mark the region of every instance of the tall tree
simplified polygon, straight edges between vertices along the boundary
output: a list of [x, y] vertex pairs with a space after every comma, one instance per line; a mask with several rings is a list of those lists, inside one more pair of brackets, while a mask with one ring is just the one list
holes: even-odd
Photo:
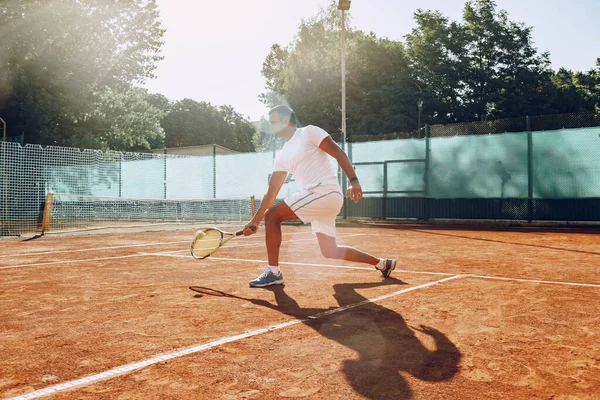
[[419, 10], [413, 15], [417, 26], [410, 34], [406, 35], [406, 50], [409, 62], [419, 95], [423, 102], [423, 110], [429, 123], [443, 123], [455, 121], [462, 121], [464, 117], [464, 102], [462, 97], [465, 92], [465, 83], [463, 73], [467, 66], [466, 49], [467, 38], [462, 27], [457, 22], [451, 22], [439, 12]]
[[[465, 5], [462, 20], [454, 23], [438, 12], [418, 10], [415, 14], [416, 27], [406, 37], [406, 43], [378, 38], [374, 35], [351, 29], [347, 33], [347, 89], [348, 129], [349, 135], [412, 131], [417, 127], [418, 110], [417, 101], [423, 100], [422, 123], [451, 123], [576, 111], [593, 110], [598, 100], [598, 68], [587, 72], [551, 71], [548, 53], [539, 53], [532, 42], [532, 28], [522, 23], [511, 21], [506, 11], [498, 10], [494, 0], [469, 0]], [[328, 8], [300, 25], [297, 37], [287, 47], [276, 43], [265, 60], [262, 72], [266, 79], [266, 92], [260, 97], [269, 106], [287, 102], [296, 112], [301, 123], [315, 123], [329, 131], [337, 140], [341, 122], [339, 13], [334, 0]]]
[[[302, 21], [296, 40], [287, 47], [274, 45], [264, 63], [262, 72], [266, 79], [267, 92], [262, 95], [262, 100], [270, 107], [283, 100], [294, 109], [301, 124], [315, 124], [321, 126], [339, 140], [341, 124], [341, 103], [340, 84], [341, 80], [340, 15], [337, 9], [337, 2], [332, 2], [328, 8], [320, 11], [315, 17]], [[350, 135], [389, 132], [416, 128], [416, 88], [411, 79], [402, 43], [379, 38], [374, 35], [348, 29], [346, 40], [348, 48], [346, 66], [348, 123], [347, 130]], [[411, 111], [409, 104], [415, 105]]]
[[134, 88], [127, 90], [114, 90], [106, 88], [94, 96], [93, 112], [77, 122], [75, 132], [69, 139], [72, 146], [83, 148], [95, 148], [125, 151], [148, 150], [152, 148], [161, 147], [164, 141], [164, 131], [161, 125], [161, 120], [167, 113], [151, 104], [146, 89]]
[[593, 107], [600, 108], [600, 58], [597, 58], [595, 67], [586, 72], [581, 72], [574, 74], [573, 80], [579, 91], [585, 100], [586, 105], [589, 109]]
[[185, 99], [173, 104], [169, 113], [163, 118], [162, 123], [166, 135], [165, 142], [167, 147], [178, 147], [215, 144], [219, 144], [237, 151], [244, 152], [253, 151], [252, 139], [256, 128], [240, 114], [234, 111], [231, 106], [216, 107], [206, 102], [199, 102], [189, 99]]
[[282, 98], [293, 108], [301, 124], [318, 124], [333, 134], [340, 133], [340, 116], [339, 112], [341, 104], [339, 92], [340, 73], [339, 60], [339, 37], [336, 31], [328, 28], [332, 22], [329, 15], [325, 15], [325, 11], [321, 10], [319, 16], [310, 20], [302, 21], [297, 39], [293, 45], [288, 48], [284, 48], [278, 45], [273, 46], [263, 65], [263, 74], [266, 79], [268, 92], [262, 95], [263, 100], [268, 101], [268, 106], [276, 106], [272, 101], [278, 101]]
[[418, 87], [411, 76], [404, 47], [400, 42], [377, 38], [374, 34], [367, 34], [357, 31], [351, 33], [349, 42], [348, 72], [347, 87], [348, 123], [350, 127], [350, 133], [360, 133], [369, 134], [412, 131], [416, 130], [418, 122], [417, 103], [419, 96]]
[[549, 68], [549, 55], [545, 53], [539, 54], [533, 44], [531, 37], [532, 28], [509, 20], [507, 11], [497, 10], [494, 0], [474, 0], [466, 2], [461, 23], [451, 22], [438, 12], [419, 10], [415, 15], [417, 26], [407, 37], [407, 52], [414, 75], [423, 93], [426, 111], [431, 122], [453, 122], [534, 115], [544, 112], [548, 105], [547, 98], [552, 89], [552, 74]]
[[157, 61], [161, 59], [159, 52], [164, 31], [160, 27], [159, 14], [155, 0], [139, 0], [117, 1], [95, 0], [28, 1], [10, 0], [0, 4], [0, 13], [3, 19], [0, 55], [0, 111], [15, 132], [25, 133], [27, 142], [32, 143], [68, 145], [78, 122], [94, 112], [93, 107], [97, 103], [95, 96], [103, 90], [121, 90], [126, 93], [132, 84], [140, 83], [151, 76]]
[[474, 0], [466, 3], [463, 15], [464, 22], [463, 27], [467, 39], [466, 54], [468, 64], [464, 78], [466, 91], [464, 95], [467, 118], [478, 120], [493, 118], [513, 117], [525, 114], [538, 114], [534, 106], [537, 102], [535, 96], [538, 82], [550, 68], [549, 53], [538, 54], [531, 37], [532, 28], [520, 23], [509, 21], [507, 11], [498, 11], [494, 0]]
[[562, 68], [552, 74], [551, 83], [547, 89], [542, 92], [548, 96], [546, 101], [547, 105], [544, 114], [573, 113], [572, 112], [586, 111], [590, 109], [589, 105], [581, 89], [578, 85], [575, 72]]
[[252, 140], [255, 131], [255, 127], [244, 116], [237, 112], [230, 105], [224, 105], [219, 107], [219, 113], [221, 124], [221, 137], [222, 143], [235, 150], [241, 152], [248, 152], [254, 150]]

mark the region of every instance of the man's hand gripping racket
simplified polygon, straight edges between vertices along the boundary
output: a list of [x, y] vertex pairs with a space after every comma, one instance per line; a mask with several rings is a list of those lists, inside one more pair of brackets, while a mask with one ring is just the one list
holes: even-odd
[[[197, 231], [190, 250], [193, 257], [197, 259], [202, 259], [206, 258], [214, 253], [223, 245], [228, 241], [235, 237], [244, 235], [244, 230], [240, 230], [235, 232], [226, 232], [216, 228], [210, 228]], [[253, 225], [247, 228], [254, 232], [258, 229]]]

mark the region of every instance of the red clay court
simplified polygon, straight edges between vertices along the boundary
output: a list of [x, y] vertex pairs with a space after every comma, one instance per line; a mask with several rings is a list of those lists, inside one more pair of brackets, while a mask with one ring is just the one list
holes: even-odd
[[13, 239], [0, 241], [0, 394], [1, 398], [104, 399], [267, 399], [289, 398], [330, 399], [600, 399], [600, 237], [596, 231], [561, 228], [480, 228], [382, 224], [367, 228], [356, 225], [338, 226], [339, 243], [357, 247], [378, 256], [397, 257], [399, 266], [388, 280], [370, 267], [322, 258], [308, 226], [285, 226], [281, 255], [285, 286], [254, 290], [247, 285], [265, 264], [264, 228], [252, 237], [233, 239], [207, 260], [194, 260], [188, 253], [194, 230], [75, 236], [48, 236], [33, 240]]

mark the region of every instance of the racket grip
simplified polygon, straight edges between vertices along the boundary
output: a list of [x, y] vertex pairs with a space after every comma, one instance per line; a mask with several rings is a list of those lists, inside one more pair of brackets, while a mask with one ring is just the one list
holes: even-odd
[[[245, 230], [240, 230], [235, 233], [236, 236], [240, 236], [243, 235], [244, 231]], [[257, 228], [256, 226], [251, 226], [248, 228], [254, 232], [256, 232]]]

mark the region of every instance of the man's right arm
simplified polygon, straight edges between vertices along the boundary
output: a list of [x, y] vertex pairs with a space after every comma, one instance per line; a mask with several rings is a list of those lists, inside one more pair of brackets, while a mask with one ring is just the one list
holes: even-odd
[[288, 173], [284, 171], [276, 171], [272, 173], [267, 192], [263, 197], [259, 208], [253, 218], [244, 228], [244, 235], [248, 236], [256, 232], [249, 229], [250, 226], [254, 226], [258, 227], [264, 217], [266, 212], [273, 204], [277, 196], [287, 177]]

